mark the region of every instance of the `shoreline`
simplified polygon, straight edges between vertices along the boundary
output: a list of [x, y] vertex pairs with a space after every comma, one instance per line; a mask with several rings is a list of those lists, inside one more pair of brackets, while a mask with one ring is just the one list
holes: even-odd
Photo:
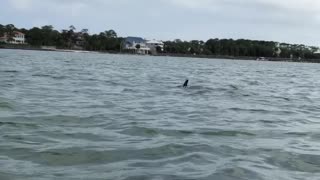
[[[236, 57], [232, 56], [212, 55], [202, 55], [182, 54], [162, 53], [158, 53], [160, 54], [152, 55], [150, 56], [161, 57], [179, 57], [184, 58], [182, 57], [189, 58], [194, 58], [215, 59], [219, 59], [238, 60], [250, 60], [257, 61], [256, 59], [259, 57], [240, 56]], [[124, 53], [120, 52], [102, 51], [90, 51], [82, 50], [62, 49], [46, 49], [34, 47], [5, 47], [0, 45], [0, 50], [2, 49], [17, 50], [42, 51], [59, 52], [63, 52], [84, 53], [94, 53], [109, 54], [130, 55], [139, 55], [139, 54]], [[268, 59], [264, 61], [259, 61], [262, 62], [289, 62], [308, 63], [320, 63], [320, 59], [300, 59], [302, 60], [296, 59], [285, 58], [269, 57], [265, 57]]]

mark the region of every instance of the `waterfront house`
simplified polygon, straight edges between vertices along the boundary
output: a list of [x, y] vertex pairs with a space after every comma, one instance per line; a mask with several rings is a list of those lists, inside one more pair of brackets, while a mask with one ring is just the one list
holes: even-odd
[[76, 48], [83, 48], [85, 45], [85, 40], [84, 33], [80, 32], [79, 33], [75, 33], [75, 44]]
[[3, 33], [5, 34], [1, 37], [0, 38], [0, 42], [6, 43], [10, 43], [7, 41], [9, 41], [9, 37], [7, 33]]
[[13, 31], [12, 35], [10, 37], [9, 33], [3, 33], [5, 34], [1, 37], [0, 38], [0, 42], [2, 42], [12, 44], [25, 44], [25, 34], [21, 32], [17, 31]]
[[147, 40], [146, 43], [147, 47], [149, 47], [152, 54], [157, 54], [155, 53], [160, 52], [164, 51], [164, 43], [162, 41], [156, 40]]
[[0, 42], [7, 43], [8, 43], [9, 38], [7, 33], [3, 33], [5, 34], [1, 37], [0, 38]]
[[145, 55], [150, 53], [150, 49], [147, 45], [147, 41], [144, 39], [140, 37], [126, 37], [122, 43], [122, 51], [130, 53], [141, 54]]
[[14, 31], [14, 34], [12, 43], [15, 44], [25, 44], [25, 34], [21, 32], [17, 31]]
[[314, 53], [314, 54], [319, 55], [320, 55], [320, 49], [318, 48]]

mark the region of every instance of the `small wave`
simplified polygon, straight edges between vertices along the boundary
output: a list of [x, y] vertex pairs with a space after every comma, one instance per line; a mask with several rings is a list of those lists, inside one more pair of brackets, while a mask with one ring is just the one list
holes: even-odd
[[[212, 87], [200, 86], [189, 86], [186, 88], [184, 88], [182, 89], [186, 89], [186, 91], [191, 93], [191, 95], [202, 95], [215, 92], [222, 92], [230, 94], [238, 94], [238, 93], [240, 89], [238, 86], [234, 85], [228, 85], [224, 87], [210, 88]], [[181, 86], [176, 86], [181, 88], [183, 87]]]
[[222, 179], [231, 180], [240, 180], [249, 179], [262, 180], [264, 179], [262, 175], [256, 172], [245, 168], [239, 167], [235, 167], [233, 168], [228, 168], [219, 170], [216, 172], [204, 178], [198, 178], [201, 180], [211, 179], [224, 180]]
[[298, 113], [294, 111], [282, 110], [272, 110], [262, 109], [256, 108], [258, 109], [250, 108], [241, 108], [236, 107], [232, 108], [229, 108], [229, 110], [239, 112], [244, 112], [259, 113], [272, 114], [283, 115], [296, 114]]
[[250, 81], [249, 80], [248, 85], [252, 86], [256, 86], [260, 85], [260, 82], [258, 81]]
[[58, 76], [46, 74], [34, 74], [31, 76], [36, 77], [48, 77], [53, 79], [64, 80], [62, 79], [67, 79], [67, 76]]
[[229, 131], [217, 130], [213, 131], [207, 130], [193, 130], [195, 131], [189, 130], [172, 130], [158, 129], [154, 129], [142, 127], [139, 127], [135, 126], [122, 131], [121, 133], [133, 136], [138, 136], [147, 137], [161, 135], [177, 137], [182, 136], [187, 136], [196, 134], [208, 136], [237, 136], [241, 135], [250, 136], [255, 136], [255, 134], [247, 132], [239, 131]]
[[1, 109], [6, 110], [13, 110], [14, 108], [10, 103], [4, 102], [0, 102], [0, 111]]
[[122, 92], [127, 93], [134, 93], [139, 92], [133, 89], [125, 88], [122, 90]]
[[287, 135], [301, 137], [308, 136], [308, 133], [306, 132], [287, 132], [289, 133], [284, 133]]
[[214, 92], [214, 89], [209, 87], [199, 86], [190, 86], [186, 88], [185, 88], [189, 94], [190, 92], [191, 94], [192, 95], [203, 95], [208, 94]]
[[8, 173], [2, 172], [0, 172], [0, 179], [3, 180], [10, 180], [21, 179], [25, 179], [25, 177], [20, 175]]
[[250, 136], [255, 136], [255, 134], [247, 132], [237, 131], [208, 131], [206, 132], [201, 132], [200, 134], [208, 136], [237, 136], [241, 135]]
[[125, 86], [127, 85], [117, 82], [113, 81], [109, 81], [108, 79], [108, 81], [104, 81], [105, 83], [111, 86], [119, 86], [122, 85], [120, 86]]
[[160, 175], [162, 176], [156, 175], [138, 175], [134, 176], [130, 176], [122, 180], [172, 180], [185, 179], [180, 177], [179, 176], [171, 175]]
[[54, 79], [61, 80], [69, 78], [66, 76], [50, 76]]
[[211, 88], [203, 86], [190, 86], [187, 88], [185, 89], [198, 90], [204, 89], [209, 90], [213, 90], [213, 88]]
[[262, 109], [254, 109], [240, 108], [235, 107], [233, 108], [229, 108], [229, 110], [236, 111], [240, 111], [255, 112], [268, 113], [273, 112], [268, 110]]
[[15, 70], [2, 70], [4, 71], [0, 71], [1, 74], [1, 72], [6, 73], [19, 73], [19, 71]]
[[77, 116], [67, 116], [59, 115], [55, 115], [53, 116], [49, 116], [37, 117], [37, 119], [45, 121], [47, 123], [51, 123], [58, 124], [65, 123], [65, 125], [72, 123], [77, 123], [81, 122], [82, 118], [81, 118]]
[[270, 124], [279, 123], [279, 122], [272, 120], [261, 120], [259, 121], [266, 124]]
[[234, 90], [238, 90], [240, 88], [238, 86], [234, 85], [229, 85], [227, 86]]
[[122, 132], [120, 133], [129, 135], [134, 136], [141, 136], [146, 137], [155, 136], [159, 134], [159, 132], [155, 129], [134, 126], [134, 127], [129, 128], [122, 131]]
[[319, 141], [320, 139], [320, 133], [313, 133], [311, 136], [312, 139], [315, 140]]
[[45, 74], [34, 74], [31, 76], [36, 77], [51, 77], [51, 75]]
[[8, 118], [4, 118], [6, 119], [6, 122], [13, 122], [15, 123], [19, 121], [19, 123], [22, 122], [28, 122], [28, 124], [33, 124], [49, 126], [58, 126], [62, 125], [66, 127], [68, 126], [77, 125], [90, 125], [90, 122], [85, 120], [89, 119], [85, 117], [72, 116], [62, 115], [53, 115], [51, 116], [16, 116]]
[[304, 172], [316, 173], [320, 172], [320, 165], [319, 167], [320, 161], [320, 156], [318, 155], [302, 154], [298, 154], [290, 152], [282, 151], [278, 150], [272, 152], [270, 157], [266, 159], [266, 162], [277, 167], [285, 169], [292, 171], [300, 172]]
[[123, 150], [119, 149], [99, 151], [100, 150], [94, 150], [83, 148], [79, 149], [79, 148], [50, 149], [41, 151], [34, 155], [33, 161], [42, 164], [53, 166], [69, 166], [89, 164], [101, 164], [112, 163], [131, 160], [157, 160], [166, 159], [174, 157], [182, 156], [189, 153], [196, 152], [210, 152], [214, 149], [210, 146], [206, 145], [189, 146], [187, 145], [175, 144], [171, 143], [173, 144], [169, 144], [153, 147], [149, 147], [147, 148], [141, 147], [137, 149], [129, 149]]
[[0, 120], [0, 126], [5, 126], [20, 127], [30, 127], [34, 128], [39, 127], [38, 125], [29, 123], [24, 123], [10, 122], [1, 122]]
[[291, 101], [291, 99], [287, 97], [275, 96], [271, 96], [271, 98], [274, 98], [283, 100], [287, 101]]
[[14, 106], [9, 102], [8, 101], [8, 100], [1, 98], [0, 99], [0, 111], [3, 110], [14, 110]]

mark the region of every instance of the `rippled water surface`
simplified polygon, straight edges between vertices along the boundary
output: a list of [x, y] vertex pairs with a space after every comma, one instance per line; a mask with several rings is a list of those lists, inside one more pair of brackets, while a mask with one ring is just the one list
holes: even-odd
[[[320, 180], [320, 64], [306, 64], [178, 58], [163, 57], [47, 52], [0, 50], [0, 179], [26, 179], [30, 180], [55, 179], [84, 179], [157, 180], [248, 180], [305, 180]], [[190, 81], [189, 88], [179, 87], [187, 77]]]

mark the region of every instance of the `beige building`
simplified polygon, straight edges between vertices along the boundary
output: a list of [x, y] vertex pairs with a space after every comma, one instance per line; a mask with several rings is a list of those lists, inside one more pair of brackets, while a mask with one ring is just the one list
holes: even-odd
[[14, 30], [13, 35], [10, 39], [10, 37], [7, 32], [6, 34], [5, 32], [4, 36], [0, 37], [0, 42], [3, 42], [11, 44], [25, 44], [25, 34], [21, 32], [17, 31], [15, 31]]

